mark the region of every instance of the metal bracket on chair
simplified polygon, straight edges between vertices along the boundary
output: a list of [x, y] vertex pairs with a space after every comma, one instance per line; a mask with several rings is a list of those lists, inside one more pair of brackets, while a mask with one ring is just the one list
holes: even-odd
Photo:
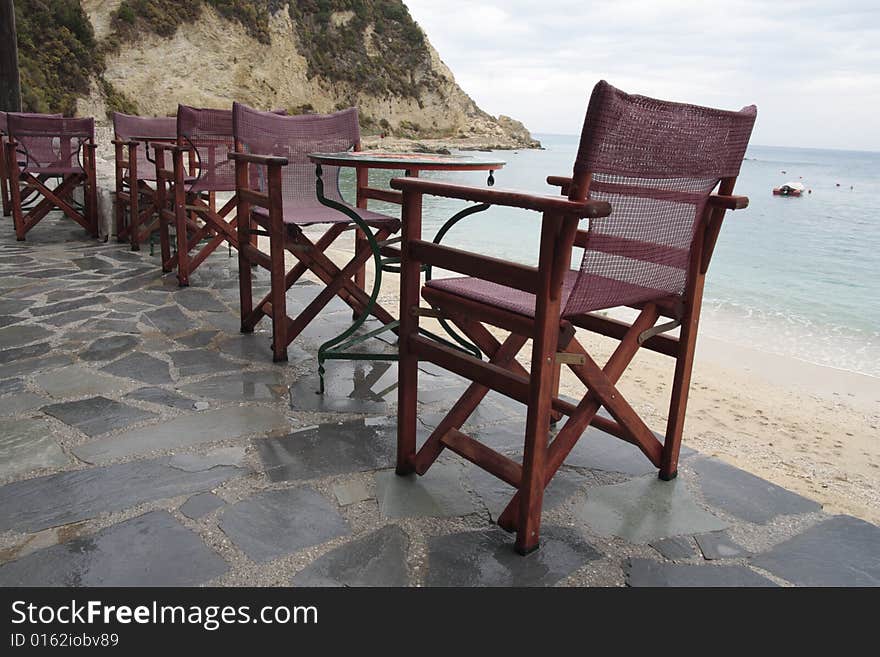
[[565, 352], [558, 352], [555, 354], [556, 364], [561, 364], [586, 365], [586, 357], [582, 354], [576, 354]]
[[642, 332], [638, 338], [638, 343], [640, 346], [649, 339], [657, 335], [661, 334], [678, 327], [682, 324], [680, 320], [674, 320], [669, 322], [653, 327]]
[[414, 316], [423, 317], [428, 317], [441, 319], [445, 319], [446, 316], [436, 309], [414, 306], [410, 308], [410, 315]]

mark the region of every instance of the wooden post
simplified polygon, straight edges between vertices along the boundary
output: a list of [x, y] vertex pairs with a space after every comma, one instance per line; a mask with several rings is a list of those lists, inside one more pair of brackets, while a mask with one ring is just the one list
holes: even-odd
[[21, 112], [20, 78], [19, 74], [15, 14], [13, 0], [0, 0], [0, 111]]

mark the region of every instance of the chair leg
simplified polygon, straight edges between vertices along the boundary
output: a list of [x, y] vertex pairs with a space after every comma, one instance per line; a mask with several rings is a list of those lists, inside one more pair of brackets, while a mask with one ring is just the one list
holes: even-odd
[[273, 334], [273, 362], [284, 362], [288, 360], [287, 348], [288, 342], [288, 319], [286, 309], [286, 282], [284, 236], [284, 229], [280, 206], [269, 211], [274, 215], [270, 219], [270, 259], [271, 267], [270, 276]]
[[679, 339], [680, 351], [676, 361], [665, 439], [661, 459], [659, 478], [668, 481], [676, 477], [692, 371], [695, 352], [695, 348], [702, 289], [702, 275], [696, 285], [697, 290], [689, 311], [683, 320]]
[[174, 186], [175, 198], [174, 208], [177, 250], [176, 258], [177, 260], [177, 276], [180, 287], [185, 287], [189, 285], [189, 256], [187, 238], [187, 223], [186, 219], [187, 211], [185, 207], [185, 192], [177, 182]]
[[[354, 247], [356, 255], [365, 249], [369, 249], [369, 244], [361, 229], [357, 228], [355, 231], [355, 245]], [[366, 283], [366, 268], [364, 265], [356, 272], [353, 278], [354, 283], [360, 288], [364, 290]], [[357, 319], [359, 317], [359, 313], [355, 310], [353, 313], [353, 319]]]
[[171, 271], [167, 264], [171, 258], [171, 253], [169, 229], [169, 221], [167, 213], [167, 190], [165, 178], [157, 177], [157, 184], [156, 188], [159, 223], [160, 251], [160, 257], [163, 273], [167, 273]]
[[[239, 277], [241, 333], [253, 333], [255, 328], [245, 320], [253, 313], [253, 306], [252, 267], [244, 248], [238, 248], [238, 257]], [[247, 230], [253, 228], [252, 221], [249, 216], [245, 222], [245, 217], [240, 216], [237, 227], [239, 241], [240, 245], [248, 244], [250, 236]]]
[[418, 374], [418, 355], [410, 346], [410, 339], [418, 335], [419, 319], [410, 309], [420, 305], [421, 263], [412, 259], [409, 253], [409, 242], [421, 238], [422, 195], [404, 191], [402, 202], [403, 231], [401, 244], [403, 265], [400, 275], [399, 329], [398, 336], [399, 353], [398, 370], [398, 417], [396, 473], [402, 476], [414, 472], [416, 453]]
[[140, 190], [138, 181], [134, 181], [131, 192], [130, 214], [129, 229], [130, 247], [132, 251], [140, 251]]
[[[9, 167], [9, 182], [11, 201], [11, 208], [15, 233], [17, 241], [24, 241], [26, 230], [24, 224], [24, 219], [21, 206], [21, 202], [22, 204], [18, 165]], [[14, 151], [8, 154], [8, 159], [14, 155]]]

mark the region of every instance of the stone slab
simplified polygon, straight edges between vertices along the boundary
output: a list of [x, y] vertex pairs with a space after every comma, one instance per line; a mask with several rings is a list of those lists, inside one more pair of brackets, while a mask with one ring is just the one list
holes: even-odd
[[20, 360], [32, 358], [47, 354], [51, 349], [49, 342], [41, 342], [25, 346], [0, 351], [0, 364], [4, 364]]
[[[251, 362], [258, 362], [271, 363], [273, 356], [271, 341], [271, 334], [266, 332], [255, 332], [251, 334], [243, 334], [239, 333], [226, 337], [218, 342], [218, 347], [221, 352], [236, 359]], [[302, 349], [295, 341], [288, 346], [288, 363], [296, 363], [315, 358], [315, 352], [310, 353]]]
[[289, 489], [264, 491], [229, 506], [223, 512], [219, 526], [235, 545], [254, 561], [260, 563], [272, 560], [350, 533], [349, 525], [328, 500], [309, 486]]
[[101, 370], [121, 377], [125, 377], [149, 384], [163, 384], [173, 382], [168, 363], [143, 352], [134, 352], [107, 365]]
[[51, 427], [45, 419], [26, 419], [24, 420], [0, 420], [0, 478], [4, 479], [26, 473], [35, 469], [60, 467], [69, 464], [69, 459], [52, 435]]
[[100, 315], [104, 310], [76, 310], [40, 319], [42, 324], [48, 324], [56, 327], [60, 327]]
[[103, 463], [116, 459], [142, 455], [155, 451], [180, 448], [234, 438], [244, 435], [265, 433], [287, 427], [288, 419], [275, 409], [242, 406], [225, 408], [183, 416], [164, 422], [125, 432], [111, 438], [98, 440], [72, 448], [75, 455], [85, 461], [92, 463]]
[[49, 338], [54, 333], [41, 326], [31, 324], [26, 325], [14, 325], [0, 329], [0, 349], [6, 349]]
[[345, 481], [334, 484], [331, 489], [340, 506], [347, 506], [371, 499], [372, 495], [369, 489], [365, 483], [358, 480], [352, 481]]
[[376, 475], [377, 498], [382, 516], [388, 518], [423, 517], [450, 517], [461, 516], [479, 512], [480, 508], [475, 504], [461, 482], [462, 470], [457, 466], [444, 463], [435, 463], [425, 475], [420, 477], [416, 475], [399, 476], [393, 471], [384, 471]]
[[90, 436], [95, 436], [126, 427], [132, 424], [157, 417], [155, 413], [136, 408], [101, 396], [98, 396], [76, 401], [64, 402], [43, 407], [44, 412], [81, 431]]
[[39, 358], [21, 360], [7, 365], [0, 366], [0, 378], [4, 378], [22, 375], [29, 375], [46, 370], [53, 370], [70, 364], [74, 361], [69, 354], [53, 354]]
[[197, 520], [222, 507], [227, 503], [224, 500], [213, 493], [208, 492], [206, 493], [200, 493], [189, 498], [180, 508], [180, 512], [191, 519]]
[[138, 400], [185, 410], [193, 410], [194, 400], [184, 397], [177, 392], [158, 387], [143, 387], [127, 394], [126, 398]]
[[601, 554], [590, 545], [583, 536], [571, 529], [549, 525], [542, 527], [540, 549], [524, 557], [514, 551], [514, 536], [496, 528], [428, 538], [428, 552], [426, 586], [447, 587], [553, 586], [590, 561], [601, 558]]
[[177, 338], [176, 341], [191, 348], [202, 348], [208, 345], [219, 333], [219, 331], [213, 330], [198, 330], [194, 332]]
[[53, 397], [60, 398], [79, 397], [85, 395], [99, 395], [118, 391], [121, 383], [118, 379], [100, 374], [80, 365], [73, 365], [34, 377], [34, 383], [40, 388]]
[[624, 569], [627, 585], [634, 587], [777, 587], [775, 583], [743, 565], [705, 565], [679, 564], [635, 558], [629, 560]]
[[271, 481], [286, 481], [321, 478], [328, 476], [391, 467], [394, 460], [395, 444], [390, 434], [381, 427], [365, 426], [363, 420], [349, 422], [326, 424], [292, 433], [283, 437], [253, 440], [264, 469]]
[[694, 537], [703, 555], [706, 560], [713, 560], [742, 557], [747, 556], [749, 553], [746, 549], [732, 540], [726, 531], [717, 531], [697, 535]]
[[666, 558], [672, 561], [687, 559], [697, 556], [697, 552], [695, 548], [693, 538], [685, 536], [678, 536], [658, 540], [650, 543], [650, 546]]
[[240, 369], [240, 365], [222, 357], [215, 351], [204, 349], [174, 351], [169, 354], [174, 365], [178, 370], [181, 377], [193, 376], [223, 372]]
[[99, 586], [157, 586], [180, 587], [195, 586], [221, 576], [229, 569], [225, 561], [205, 545], [197, 535], [182, 525], [166, 511], [153, 511], [102, 530], [91, 536], [82, 537], [32, 553], [16, 561], [0, 566], [0, 586], [92, 587]]
[[192, 311], [219, 312], [227, 312], [230, 310], [209, 292], [205, 290], [189, 288], [190, 289], [180, 290], [175, 296], [175, 301], [182, 306]]
[[[195, 383], [185, 385], [180, 388], [184, 393], [221, 401], [274, 401], [283, 398], [286, 392], [281, 371], [241, 371], [218, 375]], [[231, 367], [240, 367], [235, 364]]]
[[634, 543], [648, 543], [666, 537], [707, 532], [726, 528], [726, 523], [698, 506], [689, 492], [683, 479], [679, 478], [667, 482], [659, 479], [653, 474], [618, 484], [590, 488], [585, 501], [574, 506], [574, 515], [601, 536], [617, 536]]
[[0, 398], [0, 416], [9, 415], [14, 415], [46, 405], [47, 399], [29, 392], [23, 393]]
[[29, 312], [36, 317], [51, 315], [92, 306], [103, 306], [109, 302], [109, 298], [103, 295], [85, 296], [78, 298], [59, 302], [43, 306], [30, 308]]
[[211, 450], [205, 454], [195, 453], [176, 454], [169, 458], [168, 464], [172, 467], [189, 472], [197, 472], [220, 466], [233, 466], [240, 467], [244, 465], [246, 460], [245, 446], [240, 445]]
[[23, 391], [25, 388], [24, 380], [20, 378], [11, 378], [0, 381], [0, 395], [4, 395]]
[[690, 464], [697, 474], [699, 484], [705, 498], [710, 505], [743, 520], [757, 524], [766, 524], [777, 516], [809, 513], [821, 510], [820, 504], [787, 490], [745, 471], [712, 458], [700, 458]]
[[297, 574], [291, 582], [292, 586], [314, 587], [319, 586], [342, 587], [400, 587], [408, 585], [408, 575], [406, 563], [409, 540], [405, 532], [395, 525], [388, 525], [363, 537], [347, 543], [325, 554]]
[[822, 521], [790, 539], [779, 544], [767, 552], [753, 558], [750, 563], [794, 584], [803, 586], [868, 587], [880, 587], [880, 527], [851, 516], [837, 515]]
[[176, 306], [167, 306], [144, 313], [143, 317], [151, 323], [162, 332], [170, 336], [177, 335], [189, 331], [197, 327], [192, 319], [188, 317]]
[[104, 513], [120, 511], [147, 502], [210, 490], [230, 479], [244, 473], [242, 469], [234, 467], [213, 467], [197, 472], [188, 472], [168, 466], [168, 458], [161, 458], [65, 472], [12, 483], [0, 487], [0, 531], [32, 532], [93, 518]]
[[91, 361], [105, 361], [112, 360], [132, 350], [139, 342], [138, 338], [128, 335], [115, 335], [96, 339], [84, 350], [79, 354], [80, 360]]

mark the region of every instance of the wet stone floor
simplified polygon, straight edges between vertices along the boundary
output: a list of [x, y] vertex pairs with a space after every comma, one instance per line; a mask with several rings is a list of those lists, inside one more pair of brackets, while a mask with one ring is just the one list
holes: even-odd
[[[157, 256], [89, 239], [72, 223], [50, 217], [29, 233], [27, 242], [16, 242], [7, 219], [0, 236], [0, 586], [22, 585], [523, 586], [591, 585], [696, 586], [880, 585], [880, 528], [850, 516], [829, 516], [814, 502], [709, 457], [685, 449], [678, 480], [663, 483], [637, 449], [590, 428], [546, 491], [541, 550], [523, 559], [512, 551], [512, 537], [493, 524], [512, 493], [510, 487], [452, 454], [444, 454], [423, 478], [394, 475], [396, 365], [380, 361], [332, 361], [327, 364], [327, 393], [317, 395], [317, 345], [346, 328], [352, 317], [342, 302], [335, 300], [291, 346], [289, 363], [272, 364], [268, 321], [250, 336], [239, 333], [237, 261], [220, 248], [193, 274], [191, 287], [179, 290], [174, 274], [162, 275]], [[516, 459], [521, 445], [524, 407], [491, 394], [464, 428], [471, 435]], [[463, 380], [423, 363], [419, 420], [424, 440], [465, 387]], [[288, 293], [291, 312], [305, 306], [321, 288], [299, 283]], [[266, 276], [256, 271], [258, 293], [266, 290]], [[376, 350], [394, 348], [378, 340]]]

